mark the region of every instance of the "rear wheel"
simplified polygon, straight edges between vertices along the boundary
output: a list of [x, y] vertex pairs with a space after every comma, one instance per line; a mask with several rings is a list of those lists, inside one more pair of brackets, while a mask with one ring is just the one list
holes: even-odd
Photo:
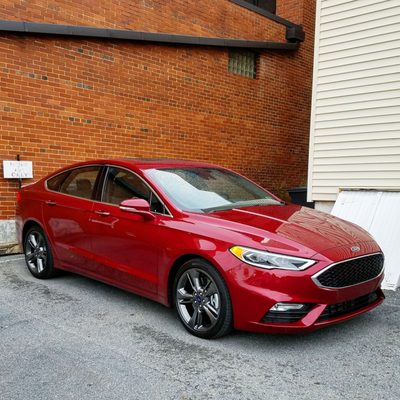
[[46, 279], [55, 276], [57, 271], [54, 267], [51, 249], [45, 234], [39, 226], [34, 226], [28, 230], [24, 238], [24, 253], [27, 266], [32, 275], [40, 279]]
[[174, 300], [177, 313], [184, 327], [191, 333], [196, 336], [204, 338], [215, 338], [220, 337], [226, 334], [231, 330], [233, 318], [230, 296], [226, 285], [223, 279], [214, 267], [202, 259], [193, 259], [182, 265], [178, 271], [175, 279], [174, 290]]

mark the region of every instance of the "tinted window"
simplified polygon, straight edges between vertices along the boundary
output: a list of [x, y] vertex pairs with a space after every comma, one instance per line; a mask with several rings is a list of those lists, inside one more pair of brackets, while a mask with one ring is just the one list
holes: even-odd
[[163, 205], [144, 182], [135, 174], [124, 169], [114, 167], [110, 167], [106, 179], [104, 191], [102, 199], [104, 202], [112, 204], [119, 204], [124, 200], [132, 198], [139, 198], [147, 200], [150, 204], [151, 211], [159, 213], [165, 213], [165, 209]]
[[66, 179], [62, 183], [60, 188], [60, 192], [63, 193], [79, 197], [88, 199], [92, 199], [96, 182], [100, 167], [96, 166], [90, 166], [76, 169], [71, 171]]

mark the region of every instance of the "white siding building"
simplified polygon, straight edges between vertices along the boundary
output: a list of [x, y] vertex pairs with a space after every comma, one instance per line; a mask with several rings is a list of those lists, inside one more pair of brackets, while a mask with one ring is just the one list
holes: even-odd
[[316, 207], [357, 223], [370, 231], [378, 241], [386, 255], [386, 274], [384, 287], [394, 288], [400, 285], [400, 218], [400, 0], [317, 0], [317, 10], [312, 112], [311, 121], [308, 192], [308, 201], [316, 201]]

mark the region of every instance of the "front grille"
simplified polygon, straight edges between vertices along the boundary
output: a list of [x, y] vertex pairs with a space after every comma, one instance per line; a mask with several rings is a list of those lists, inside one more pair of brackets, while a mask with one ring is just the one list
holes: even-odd
[[325, 320], [329, 319], [353, 312], [363, 308], [375, 302], [379, 297], [377, 291], [372, 293], [368, 294], [355, 299], [335, 304], [327, 305], [325, 309], [318, 319], [319, 320]]
[[383, 269], [384, 259], [382, 252], [381, 253], [365, 256], [334, 264], [316, 275], [312, 278], [317, 285], [328, 288], [341, 288], [363, 283], [379, 276]]
[[266, 323], [289, 323], [296, 322], [300, 320], [307, 315], [310, 310], [312, 309], [313, 305], [311, 304], [305, 304], [301, 310], [281, 311], [270, 311], [262, 318], [261, 322]]

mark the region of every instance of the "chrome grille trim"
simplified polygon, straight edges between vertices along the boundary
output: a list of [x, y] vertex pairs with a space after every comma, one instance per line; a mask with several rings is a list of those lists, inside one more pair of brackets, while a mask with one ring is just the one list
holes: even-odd
[[334, 290], [347, 288], [355, 286], [369, 282], [375, 279], [383, 274], [384, 270], [384, 263], [382, 264], [382, 268], [378, 275], [370, 279], [351, 285], [347, 286], [333, 287], [325, 286], [320, 283], [318, 279], [319, 276], [331, 268], [340, 264], [347, 263], [347, 262], [380, 254], [384, 257], [384, 254], [381, 252], [374, 252], [376, 253], [372, 253], [340, 261], [329, 265], [323, 269], [312, 276], [311, 278], [315, 284], [319, 287], [326, 289], [334, 289]]

